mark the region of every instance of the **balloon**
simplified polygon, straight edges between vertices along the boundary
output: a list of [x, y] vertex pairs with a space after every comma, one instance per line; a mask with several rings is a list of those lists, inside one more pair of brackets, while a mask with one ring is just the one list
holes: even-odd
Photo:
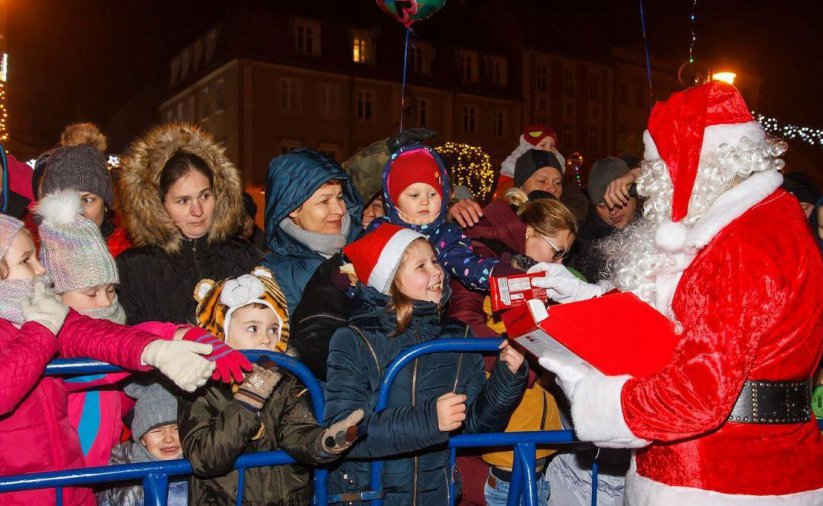
[[399, 21], [408, 28], [415, 22], [425, 19], [431, 16], [441, 9], [445, 4], [447, 0], [376, 0], [379, 7], [390, 16]]

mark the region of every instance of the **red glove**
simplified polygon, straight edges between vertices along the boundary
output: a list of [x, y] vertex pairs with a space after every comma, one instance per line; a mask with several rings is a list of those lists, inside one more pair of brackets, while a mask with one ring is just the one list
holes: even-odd
[[244, 379], [244, 371], [251, 371], [253, 367], [252, 363], [240, 352], [230, 347], [206, 330], [198, 327], [193, 327], [185, 333], [182, 340], [191, 341], [212, 345], [212, 353], [204, 358], [215, 363], [215, 369], [212, 375], [212, 379], [219, 380], [225, 383], [230, 383], [233, 381], [237, 383], [242, 383]]

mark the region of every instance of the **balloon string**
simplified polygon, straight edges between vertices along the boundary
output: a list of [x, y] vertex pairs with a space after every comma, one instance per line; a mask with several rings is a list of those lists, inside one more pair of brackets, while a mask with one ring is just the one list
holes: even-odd
[[410, 34], [411, 32], [410, 28], [406, 26], [403, 63], [401, 90], [401, 98], [400, 102], [401, 108], [400, 117], [399, 130], [402, 134], [404, 122], [404, 116], [406, 92], [407, 76], [407, 70]]
[[649, 47], [646, 34], [645, 12], [643, 0], [639, 0], [639, 5], [641, 21], [642, 32], [645, 50], [646, 67], [647, 73], [649, 92], [649, 99], [650, 109], [653, 105], [654, 97], [652, 85], [652, 79], [650, 65], [650, 60]]

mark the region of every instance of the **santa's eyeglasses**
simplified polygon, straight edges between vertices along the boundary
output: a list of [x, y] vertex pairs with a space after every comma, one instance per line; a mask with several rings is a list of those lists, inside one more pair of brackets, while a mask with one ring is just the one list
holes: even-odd
[[537, 234], [553, 249], [554, 253], [552, 258], [554, 262], [560, 261], [567, 255], [568, 249], [559, 248], [545, 236], [541, 234]]

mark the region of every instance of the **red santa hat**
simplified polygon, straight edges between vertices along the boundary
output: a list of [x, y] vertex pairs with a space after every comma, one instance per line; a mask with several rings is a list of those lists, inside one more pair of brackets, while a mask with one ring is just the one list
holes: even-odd
[[426, 239], [423, 235], [411, 229], [388, 223], [383, 223], [373, 231], [343, 248], [343, 252], [353, 265], [358, 280], [382, 293], [388, 295], [392, 282], [399, 267], [402, 262], [405, 250], [414, 240], [421, 238]]
[[438, 164], [428, 149], [422, 148], [403, 151], [391, 160], [391, 168], [387, 178], [387, 189], [392, 203], [396, 204], [401, 193], [412, 184], [419, 183], [425, 183], [433, 187], [443, 199], [443, 185]]
[[669, 251], [679, 251], [685, 243], [687, 229], [679, 222], [688, 214], [688, 208], [702, 155], [713, 152], [723, 144], [736, 146], [744, 136], [758, 142], [766, 137], [764, 130], [754, 119], [739, 91], [731, 85], [718, 81], [712, 82], [675, 93], [666, 101], [657, 103], [651, 112], [648, 129], [644, 132], [645, 160], [661, 159], [665, 162], [673, 187], [671, 221], [663, 223], [657, 230], [655, 241], [658, 246]]
[[558, 138], [554, 130], [546, 125], [540, 124], [533, 124], [525, 127], [522, 134], [524, 140], [533, 146], [537, 146], [544, 138], [551, 137], [554, 141], [555, 148], [558, 144]]

